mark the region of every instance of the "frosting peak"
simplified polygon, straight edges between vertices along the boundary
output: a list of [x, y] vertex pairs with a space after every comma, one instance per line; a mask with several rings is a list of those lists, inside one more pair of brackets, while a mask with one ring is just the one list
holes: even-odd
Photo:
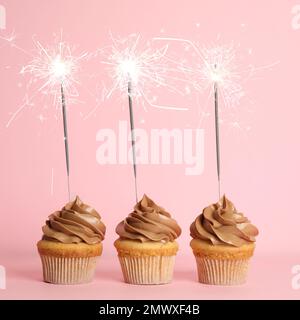
[[225, 244], [239, 247], [250, 242], [255, 242], [255, 238], [258, 234], [258, 229], [253, 225], [250, 222], [243, 214], [238, 212], [231, 201], [228, 200], [224, 195], [219, 202], [206, 207], [203, 211], [195, 220], [191, 225], [190, 232], [192, 237], [208, 241], [214, 245]]
[[100, 216], [96, 210], [88, 205], [83, 203], [77, 195], [75, 200], [65, 205], [62, 209], [51, 214], [42, 229], [43, 231], [43, 239], [45, 240], [56, 241], [69, 244], [72, 243], [77, 243], [84, 242], [88, 244], [95, 244], [100, 242], [104, 239], [106, 228], [102, 221]]
[[116, 230], [117, 233], [121, 238], [142, 241], [140, 242], [153, 241], [157, 242], [164, 241], [174, 241], [181, 233], [181, 229], [175, 220], [172, 219], [170, 214], [148, 197], [145, 194], [142, 199], [135, 205], [134, 210], [128, 217], [117, 225]]

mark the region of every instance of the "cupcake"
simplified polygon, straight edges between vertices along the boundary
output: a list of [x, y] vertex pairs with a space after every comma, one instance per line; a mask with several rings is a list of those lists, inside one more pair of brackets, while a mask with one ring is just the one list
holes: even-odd
[[37, 244], [43, 267], [43, 277], [45, 282], [57, 284], [75, 284], [86, 283], [92, 281], [94, 275], [97, 257], [102, 253], [102, 242], [104, 238], [106, 228], [96, 210], [82, 202], [77, 195], [75, 200], [67, 204], [61, 210], [51, 214], [42, 229], [43, 233], [43, 237]]
[[206, 207], [203, 211], [190, 226], [190, 231], [192, 239], [190, 244], [196, 259], [199, 282], [206, 284], [217, 285], [238, 285], [246, 282], [249, 261], [254, 252], [255, 246], [255, 238], [258, 234], [258, 230], [243, 214], [238, 212], [232, 203], [224, 195], [218, 203]]
[[176, 254], [178, 250], [178, 245], [175, 239], [181, 234], [181, 230], [176, 221], [171, 218], [170, 214], [161, 207], [155, 204], [151, 199], [144, 195], [141, 201], [136, 204], [132, 213], [124, 220], [117, 225], [116, 232], [119, 236], [114, 244], [118, 252], [118, 256], [123, 274], [125, 283], [136, 284], [165, 284], [171, 282], [173, 276], [173, 272]]

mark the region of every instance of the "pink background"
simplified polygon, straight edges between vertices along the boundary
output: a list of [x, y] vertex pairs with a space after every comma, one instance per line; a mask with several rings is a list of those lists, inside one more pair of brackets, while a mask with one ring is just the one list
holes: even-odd
[[[245, 49], [252, 49], [251, 62], [258, 66], [280, 61], [273, 69], [261, 71], [257, 78], [247, 82], [245, 89], [247, 96], [242, 102], [240, 118], [252, 127], [250, 131], [229, 130], [225, 127], [221, 127], [223, 189], [227, 195], [260, 229], [255, 256], [247, 285], [240, 288], [218, 288], [201, 286], [196, 281], [195, 265], [189, 245], [189, 225], [203, 207], [217, 200], [213, 127], [213, 118], [209, 117], [205, 123], [205, 169], [201, 176], [188, 176], [184, 174], [185, 165], [145, 165], [139, 167], [139, 189], [171, 212], [184, 230], [179, 240], [181, 248], [178, 255], [174, 283], [163, 287], [135, 287], [121, 283], [121, 273], [113, 245], [116, 235], [114, 231], [116, 224], [128, 214], [134, 205], [132, 169], [129, 165], [112, 165], [100, 166], [96, 161], [96, 132], [102, 128], [117, 128], [119, 120], [128, 120], [127, 104], [116, 97], [102, 104], [94, 115], [85, 121], [80, 114], [86, 114], [96, 105], [96, 100], [84, 87], [96, 93], [97, 81], [89, 80], [80, 89], [80, 99], [86, 103], [69, 108], [69, 127], [72, 179], [72, 191], [99, 211], [107, 227], [107, 235], [95, 282], [82, 291], [80, 287], [58, 287], [41, 283], [41, 268], [35, 245], [41, 236], [41, 227], [49, 214], [64, 205], [67, 199], [64, 156], [61, 121], [56, 121], [48, 109], [45, 122], [41, 123], [36, 116], [44, 112], [41, 100], [34, 100], [34, 107], [28, 108], [6, 129], [6, 123], [23, 100], [26, 80], [19, 75], [20, 67], [28, 62], [28, 56], [6, 45], [1, 47], [0, 74], [1, 93], [0, 134], [2, 152], [0, 171], [1, 212], [0, 233], [0, 264], [7, 268], [7, 290], [0, 290], [0, 298], [200, 298], [300, 298], [300, 293], [291, 288], [291, 266], [300, 264], [299, 247], [300, 238], [299, 229], [300, 217], [297, 203], [299, 196], [299, 82], [300, 30], [294, 30], [291, 25], [291, 10], [298, 0], [288, 1], [189, 0], [183, 1], [108, 0], [104, 1], [88, 0], [41, 1], [35, 0], [1, 0], [7, 11], [7, 27], [3, 35], [15, 29], [18, 36], [17, 44], [31, 51], [33, 33], [45, 44], [53, 40], [52, 33], [63, 29], [66, 40], [79, 46], [79, 51], [93, 51], [110, 43], [108, 32], [124, 37], [131, 33], [139, 32], [146, 40], [158, 36], [181, 37], [209, 45], [220, 34], [222, 43], [235, 42]], [[148, 130], [152, 128], [197, 128], [197, 95], [194, 91], [187, 99], [191, 109], [185, 113], [151, 109], [146, 114], [142, 108], [136, 108], [136, 126]], [[94, 71], [101, 67], [99, 60], [95, 59], [86, 68]], [[184, 51], [174, 46], [177, 56], [185, 55]], [[51, 195], [52, 167], [54, 191]], [[168, 101], [169, 95], [159, 97]]]

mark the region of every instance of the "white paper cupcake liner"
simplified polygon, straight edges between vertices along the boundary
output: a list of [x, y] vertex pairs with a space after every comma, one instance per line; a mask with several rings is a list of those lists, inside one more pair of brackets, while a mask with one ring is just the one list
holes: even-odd
[[195, 256], [197, 265], [198, 277], [199, 282], [204, 284], [217, 285], [238, 285], [243, 284], [246, 282], [248, 270], [249, 262], [250, 259], [232, 260], [222, 260], [207, 258], [199, 256]]
[[92, 281], [95, 272], [97, 257], [74, 258], [68, 257], [57, 257], [51, 256], [41, 255], [41, 259], [43, 268], [43, 277], [45, 282], [56, 284], [74, 284], [87, 283]]
[[123, 274], [124, 280], [126, 283], [142, 285], [145, 284], [165, 284], [171, 282], [173, 277], [173, 273], [175, 261], [175, 256], [147, 256], [139, 257], [123, 256], [119, 256], [119, 259], [121, 266]]

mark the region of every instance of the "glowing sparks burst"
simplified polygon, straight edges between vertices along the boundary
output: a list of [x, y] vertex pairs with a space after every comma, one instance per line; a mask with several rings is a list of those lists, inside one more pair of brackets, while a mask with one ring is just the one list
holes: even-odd
[[38, 89], [38, 91], [48, 95], [49, 94], [53, 95], [56, 101], [58, 96], [60, 96], [60, 88], [62, 84], [67, 97], [78, 97], [78, 93], [76, 85], [80, 83], [76, 77], [80, 67], [79, 63], [87, 54], [83, 54], [78, 57], [73, 56], [73, 48], [69, 45], [61, 40], [52, 46], [44, 47], [39, 41], [33, 40], [36, 48], [36, 54], [30, 63], [22, 68], [21, 74], [29, 73], [32, 77], [30, 82], [35, 82], [37, 81], [42, 83]]
[[[181, 38], [158, 37], [153, 39], [158, 41], [177, 42], [182, 44], [185, 51], [192, 49], [192, 58], [193, 62], [189, 62], [186, 58], [181, 60], [178, 65], [178, 69], [186, 75], [187, 83], [202, 94], [207, 97], [206, 101], [200, 108], [200, 126], [209, 113], [207, 111], [211, 106], [209, 102], [213, 96], [215, 86], [217, 85], [219, 94], [222, 104], [220, 111], [222, 111], [222, 116], [225, 116], [226, 110], [237, 119], [239, 118], [237, 107], [241, 106], [241, 101], [246, 95], [244, 88], [246, 82], [253, 78], [260, 71], [264, 69], [270, 69], [279, 63], [279, 61], [270, 64], [257, 67], [252, 64], [246, 64], [242, 59], [241, 50], [240, 45], [236, 45], [232, 43], [228, 45], [213, 45], [205, 47], [201, 46], [194, 42], [187, 39]], [[239, 120], [232, 121], [228, 121], [229, 126], [236, 129], [242, 129]], [[248, 56], [252, 55], [252, 49], [248, 49]], [[223, 123], [228, 122], [222, 119]], [[248, 126], [245, 130], [249, 131]]]
[[140, 49], [140, 36], [132, 35], [125, 39], [117, 40], [112, 38], [112, 44], [107, 54], [106, 50], [100, 51], [101, 54], [106, 56], [106, 60], [100, 61], [107, 66], [107, 70], [112, 82], [112, 84], [105, 94], [105, 98], [109, 98], [117, 91], [121, 92], [124, 96], [128, 96], [128, 84], [130, 83], [132, 87], [131, 96], [137, 99], [142, 99], [145, 108], [145, 103], [153, 108], [180, 110], [187, 110], [187, 108], [174, 106], [159, 105], [153, 95], [152, 91], [156, 88], [163, 87], [176, 92], [181, 92], [167, 80], [173, 79], [171, 74], [174, 69], [169, 66], [166, 54], [168, 49], [167, 45], [161, 48], [157, 49], [152, 48], [148, 42], [145, 49]]
[[207, 47], [200, 47], [188, 40], [180, 39], [166, 38], [169, 40], [174, 40], [181, 41], [193, 48], [199, 58], [195, 66], [190, 66], [185, 62], [180, 64], [179, 69], [187, 75], [192, 86], [197, 90], [201, 92], [209, 91], [210, 96], [213, 92], [213, 87], [217, 84], [221, 97], [226, 107], [232, 107], [237, 106], [245, 95], [242, 84], [250, 75], [254, 70], [253, 66], [242, 69], [237, 63], [237, 51], [234, 45], [222, 45]]
[[[230, 44], [228, 45], [220, 45], [208, 47], [201, 47], [198, 52], [200, 53], [201, 59], [200, 63], [193, 73], [190, 69], [189, 71], [195, 79], [194, 85], [196, 89], [198, 88], [201, 90], [209, 92], [209, 96], [210, 98], [213, 94], [215, 86], [217, 86], [219, 95], [221, 99], [223, 108], [221, 108], [224, 117], [226, 116], [226, 112], [228, 112], [230, 116], [235, 118], [234, 122], [230, 120], [226, 121], [229, 127], [239, 131], [243, 130], [250, 131], [249, 126], [244, 127], [239, 119], [240, 117], [239, 113], [237, 109], [240, 105], [242, 100], [246, 95], [244, 88], [245, 83], [255, 75], [259, 70], [271, 68], [279, 62], [259, 67], [256, 67], [251, 64], [245, 65], [239, 64], [240, 58], [238, 55], [239, 49], [239, 45]], [[253, 51], [249, 52], [247, 53], [251, 55]]]
[[209, 96], [213, 95], [214, 85], [217, 84], [220, 94], [225, 106], [229, 107], [233, 107], [238, 105], [241, 99], [245, 95], [242, 84], [245, 79], [250, 77], [250, 75], [254, 70], [253, 66], [249, 66], [245, 69], [242, 69], [237, 63], [237, 57], [236, 48], [233, 44], [229, 45], [220, 45], [208, 47], [202, 47], [191, 41], [186, 39], [174, 38], [155, 38], [155, 40], [174, 41], [183, 43], [184, 47], [189, 49], [192, 48], [194, 53], [193, 56], [198, 57], [198, 60], [195, 65], [188, 64], [187, 60], [182, 61], [177, 68], [182, 72], [185, 73], [191, 85], [197, 90], [201, 92], [209, 91]]
[[[197, 66], [193, 71], [188, 70], [192, 77], [194, 82], [194, 87], [199, 90], [204, 92], [208, 92], [209, 99], [213, 96], [215, 88], [217, 85], [218, 94], [222, 102], [222, 106], [220, 109], [222, 119], [221, 117], [219, 124], [222, 125], [226, 124], [230, 128], [238, 131], [243, 130], [242, 126], [239, 120], [240, 116], [236, 109], [240, 105], [241, 101], [245, 96], [245, 92], [242, 84], [249, 78], [254, 70], [253, 67], [249, 67], [243, 68], [238, 65], [237, 48], [232, 44], [228, 45], [220, 45], [208, 47], [202, 47], [198, 49], [201, 57], [200, 63]], [[234, 116], [235, 120], [225, 120], [228, 116], [225, 112], [229, 112], [230, 117]], [[208, 110], [208, 106], [204, 106], [204, 111]], [[201, 116], [200, 121], [205, 120]]]
[[21, 48], [15, 44], [15, 36], [13, 35], [5, 39], [7, 41], [14, 47], [20, 50], [30, 56], [31, 60], [28, 65], [22, 67], [20, 72], [23, 76], [27, 74], [30, 76], [27, 83], [27, 89], [31, 91], [32, 95], [26, 94], [27, 100], [18, 107], [16, 111], [12, 114], [6, 126], [7, 128], [11, 124], [25, 107], [33, 104], [33, 100], [37, 97], [39, 93], [53, 98], [53, 104], [57, 109], [60, 105], [61, 101], [61, 89], [62, 85], [66, 99], [71, 100], [69, 99], [75, 100], [79, 96], [77, 88], [79, 82], [77, 75], [80, 69], [80, 61], [88, 55], [85, 53], [79, 56], [74, 56], [74, 47], [72, 47], [62, 40], [62, 36], [51, 46], [44, 46], [38, 41], [33, 38], [34, 49], [35, 47], [34, 53], [29, 52]]
[[217, 84], [223, 99], [225, 106], [230, 107], [238, 105], [240, 100], [245, 94], [241, 85], [242, 77], [240, 70], [236, 64], [236, 52], [233, 46], [219, 46], [215, 47], [202, 49], [202, 56], [204, 60], [199, 69], [199, 76], [200, 86], [205, 90], [212, 87], [212, 85]]
[[0, 39], [8, 42], [9, 43], [13, 43], [16, 38], [16, 35], [14, 31], [12, 33], [8, 35], [0, 36]]
[[11, 34], [6, 35], [2, 35], [0, 36], [0, 40], [4, 41], [4, 45], [3, 46], [6, 44], [7, 44], [13, 47], [14, 45], [15, 47], [15, 41], [17, 37], [16, 33], [14, 32], [16, 31], [12, 31]]

